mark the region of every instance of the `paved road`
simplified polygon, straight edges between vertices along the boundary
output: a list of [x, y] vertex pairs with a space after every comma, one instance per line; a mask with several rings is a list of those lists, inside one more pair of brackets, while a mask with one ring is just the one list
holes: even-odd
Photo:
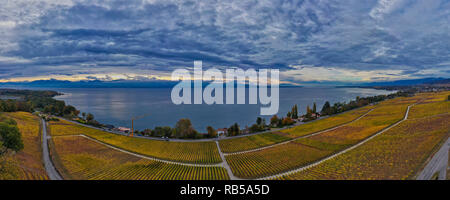
[[448, 161], [449, 155], [448, 155], [450, 147], [450, 139], [449, 137], [436, 154], [435, 154], [425, 167], [420, 173], [417, 178], [417, 180], [430, 180], [436, 172], [439, 172], [438, 180], [446, 180], [446, 174], [448, 166]]
[[42, 128], [43, 126], [42, 133], [42, 140], [43, 158], [44, 166], [48, 176], [50, 179], [51, 180], [63, 180], [59, 173], [57, 171], [53, 164], [51, 159], [49, 153], [48, 139], [51, 138], [47, 135], [46, 122], [42, 119], [41, 118]]
[[317, 161], [311, 164], [292, 170], [274, 175], [261, 178], [259, 178], [260, 180], [273, 179], [292, 174], [298, 172], [302, 171], [320, 164], [326, 161], [336, 157], [347, 152], [360, 146], [369, 141], [375, 137], [383, 133], [396, 126], [402, 122], [408, 119], [409, 111], [410, 111], [410, 107], [416, 105], [415, 104], [408, 106], [404, 117], [404, 118], [396, 123], [391, 125], [384, 129], [371, 136], [356, 144], [344, 150], [332, 155]]

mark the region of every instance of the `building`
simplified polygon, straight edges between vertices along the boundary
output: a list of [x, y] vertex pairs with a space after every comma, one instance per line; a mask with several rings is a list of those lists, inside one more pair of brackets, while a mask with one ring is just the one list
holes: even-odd
[[121, 127], [116, 128], [120, 131], [127, 133], [131, 132], [131, 129], [129, 129], [131, 128]]
[[218, 136], [227, 135], [227, 128], [220, 128], [216, 130], [218, 131], [217, 132]]

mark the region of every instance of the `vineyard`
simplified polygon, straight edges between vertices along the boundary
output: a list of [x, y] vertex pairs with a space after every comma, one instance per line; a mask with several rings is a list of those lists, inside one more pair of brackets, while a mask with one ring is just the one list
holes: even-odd
[[289, 140], [291, 138], [284, 136], [283, 137], [283, 133], [275, 132], [276, 133], [270, 132], [272, 133], [266, 133], [258, 134], [250, 136], [237, 138], [221, 140], [219, 141], [220, 147], [223, 152], [228, 153], [243, 151], [247, 150], [254, 149], [278, 143]]
[[395, 123], [403, 118], [408, 105], [406, 104], [393, 105], [382, 105], [378, 106], [371, 112], [359, 120], [333, 130], [306, 138], [301, 138], [291, 142], [257, 151], [239, 154], [229, 155], [225, 157], [235, 175], [242, 178], [258, 178], [283, 172], [303, 166], [333, 154], [357, 143], [362, 140]]
[[412, 119], [402, 122], [397, 126], [385, 132], [359, 147], [352, 150], [318, 165], [291, 175], [280, 178], [282, 179], [328, 179], [359, 179], [363, 180], [382, 179], [406, 179], [413, 178], [418, 172], [427, 158], [438, 144], [449, 137], [450, 126], [448, 122], [449, 114], [432, 117], [422, 119]]
[[92, 128], [86, 127], [66, 121], [59, 121], [55, 122], [50, 122], [50, 131], [52, 136], [71, 135], [86, 135], [93, 138], [116, 147], [140, 154], [162, 159], [181, 162], [192, 163], [219, 163], [222, 161], [215, 142], [171, 142], [154, 140], [131, 137], [110, 133]]
[[[73, 180], [227, 180], [234, 176], [246, 179], [262, 178], [294, 170], [326, 158], [351, 147], [403, 119], [408, 106], [413, 105], [410, 109], [408, 119], [372, 138], [359, 146], [311, 167], [277, 178], [283, 180], [360, 179], [364, 180], [381, 179], [414, 179], [423, 168], [430, 157], [450, 135], [450, 103], [447, 99], [450, 92], [421, 93], [411, 97], [403, 97], [387, 100], [379, 103], [307, 123], [277, 132], [271, 132], [223, 140], [219, 140], [219, 147], [225, 154], [226, 162], [223, 163], [215, 141], [199, 142], [172, 142], [131, 137], [115, 134], [63, 120], [48, 122], [48, 131], [52, 137], [49, 141], [51, 158], [58, 171], [64, 179]], [[40, 120], [37, 116], [23, 112], [0, 113], [0, 119], [14, 119], [21, 133], [24, 146], [23, 150], [10, 156], [0, 158], [4, 160], [3, 172], [0, 171], [0, 179], [37, 180], [44, 180], [48, 179], [42, 160], [41, 133]], [[226, 163], [234, 174], [227, 174]], [[140, 154], [148, 157], [141, 157], [124, 151]], [[262, 147], [268, 147], [248, 152], [241, 152]]]
[[337, 115], [328, 117], [328, 118], [318, 120], [298, 126], [289, 129], [283, 130], [280, 132], [287, 134], [289, 137], [294, 138], [307, 135], [327, 129], [331, 128], [350, 122], [367, 113], [371, 109], [375, 106], [365, 106], [365, 107], [350, 111]]
[[[308, 139], [332, 145], [340, 145], [349, 146], [355, 144], [364, 139], [370, 136], [396, 122], [400, 120], [404, 117], [405, 112], [407, 108], [407, 104], [403, 105], [391, 106], [383, 105], [385, 106], [380, 106], [370, 113], [358, 121], [352, 123], [345, 126], [310, 137]], [[300, 143], [302, 140], [300, 138]]]
[[11, 157], [7, 159], [8, 164], [7, 164], [12, 173], [7, 177], [3, 177], [2, 178], [0, 174], [0, 179], [33, 180], [44, 180], [48, 179], [42, 161], [41, 137], [40, 126], [40, 121], [38, 117], [26, 112], [17, 112], [13, 113], [0, 113], [4, 116], [15, 120], [19, 129], [21, 133], [24, 145], [24, 149]]
[[425, 103], [440, 102], [445, 101], [447, 100], [449, 95], [450, 95], [450, 91], [442, 91], [444, 92], [428, 93], [420, 93], [416, 95], [418, 98], [422, 98], [422, 100], [421, 102]]
[[290, 142], [285, 144], [262, 150], [249, 153], [237, 154], [226, 156], [227, 161], [231, 168], [234, 175], [243, 178], [257, 178], [266, 176], [289, 170], [298, 166], [305, 165], [321, 157], [328, 155], [333, 152], [328, 150], [324, 150], [307, 146], [296, 142]]
[[276, 132], [266, 133], [260, 134], [244, 137], [229, 139], [221, 140], [219, 143], [221, 148], [223, 152], [227, 153], [231, 153], [238, 152], [255, 149], [262, 147], [271, 145], [275, 144], [299, 137], [307, 135], [344, 124], [354, 120], [359, 117], [365, 114], [375, 106], [367, 106], [362, 108], [361, 108], [341, 114], [333, 116], [318, 120], [298, 126]]
[[157, 161], [144, 159], [112, 149], [104, 145], [79, 136], [68, 136], [64, 137], [52, 137], [52, 147], [54, 151], [52, 156], [58, 169], [65, 179], [100, 180], [225, 180], [229, 178], [225, 169], [221, 167], [204, 167], [188, 166], [173, 164]]
[[450, 111], [450, 101], [440, 101], [442, 102], [422, 103], [417, 105], [413, 107], [412, 108], [410, 112], [410, 118], [421, 118], [440, 114], [449, 113]]

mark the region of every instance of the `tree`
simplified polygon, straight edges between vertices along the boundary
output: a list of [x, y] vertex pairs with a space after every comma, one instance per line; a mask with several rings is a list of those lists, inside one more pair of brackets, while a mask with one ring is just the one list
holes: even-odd
[[143, 135], [147, 136], [151, 136], [152, 134], [152, 130], [147, 128], [148, 129], [144, 129], [141, 133]]
[[88, 122], [92, 122], [90, 121], [94, 120], [94, 115], [90, 113], [89, 112], [86, 116], [86, 119], [84, 119]]
[[16, 152], [22, 150], [24, 146], [21, 136], [21, 135], [17, 127], [3, 122], [0, 122], [0, 157], [9, 151], [7, 150], [11, 150]]
[[270, 120], [270, 125], [273, 126], [277, 126], [279, 121], [278, 117], [276, 116], [278, 115], [276, 115], [272, 116], [272, 118]]
[[240, 134], [240, 128], [238, 124], [236, 123], [232, 125], [228, 130], [228, 132], [227, 130], [229, 136], [235, 136]]
[[82, 112], [82, 117], [85, 121], [86, 119], [86, 113], [84, 112]]
[[66, 106], [65, 106], [63, 110], [63, 115], [68, 115], [77, 116], [79, 112], [80, 111], [76, 110], [76, 108], [70, 105]]
[[173, 132], [172, 128], [167, 126], [163, 127], [155, 127], [153, 131], [152, 132], [152, 136], [158, 137], [162, 137], [163, 136], [168, 137], [172, 136]]
[[208, 137], [210, 138], [214, 138], [217, 137], [217, 133], [215, 129], [213, 127], [209, 126], [207, 128]]
[[298, 118], [298, 108], [296, 103], [292, 108], [291, 111], [291, 118], [296, 119]]
[[326, 101], [322, 108], [321, 113], [323, 115], [328, 115], [330, 114], [330, 110], [331, 108], [330, 103], [327, 101]]
[[260, 125], [254, 124], [249, 128], [249, 129], [251, 133], [259, 132], [260, 130]]
[[287, 117], [282, 120], [282, 125], [284, 126], [291, 125], [295, 123], [290, 117]]
[[197, 132], [193, 127], [190, 120], [186, 118], [182, 118], [184, 119], [180, 119], [176, 124], [174, 129], [173, 136], [176, 138], [193, 138], [196, 136]]
[[257, 125], [261, 125], [262, 121], [262, 118], [261, 117], [257, 117], [256, 123]]
[[315, 102], [313, 103], [313, 107], [312, 111], [313, 113], [317, 113], [317, 109], [316, 111], [317, 107]]

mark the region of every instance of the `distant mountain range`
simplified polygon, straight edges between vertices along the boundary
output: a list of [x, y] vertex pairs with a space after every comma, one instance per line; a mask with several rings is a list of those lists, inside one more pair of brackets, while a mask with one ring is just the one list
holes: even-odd
[[[117, 80], [113, 81], [90, 80], [88, 81], [72, 81], [58, 80], [53, 79], [49, 80], [40, 80], [29, 82], [8, 82], [0, 83], [0, 87], [8, 88], [9, 87], [41, 88], [170, 88], [174, 86], [179, 82], [175, 81], [166, 81], [162, 80], [142, 81]], [[300, 83], [306, 85], [312, 85], [343, 86], [355, 87], [360, 86], [366, 87], [377, 86], [405, 86], [425, 84], [446, 84], [450, 83], [450, 79], [446, 78], [426, 78], [422, 79], [400, 80], [395, 81], [383, 82], [352, 83], [338, 82], [315, 82], [317, 81]], [[287, 84], [281, 84], [280, 87], [300, 87], [302, 86]], [[205, 85], [209, 83], [204, 82]]]
[[376, 82], [360, 84], [360, 86], [408, 86], [413, 85], [432, 84], [437, 84], [450, 83], [450, 79], [448, 78], [426, 78], [422, 79], [404, 80], [391, 81], [387, 82]]

